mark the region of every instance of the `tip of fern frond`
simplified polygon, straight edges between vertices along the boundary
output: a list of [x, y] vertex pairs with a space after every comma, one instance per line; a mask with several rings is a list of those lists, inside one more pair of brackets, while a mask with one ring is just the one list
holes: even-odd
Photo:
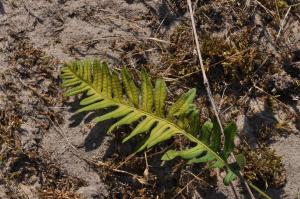
[[196, 93], [196, 88], [192, 88], [192, 90], [191, 88], [189, 92], [193, 95], [197, 94]]
[[146, 147], [145, 143], [144, 145], [143, 145], [137, 149], [135, 153], [137, 153], [143, 151]]
[[162, 161], [166, 161], [174, 159], [174, 155], [172, 154], [176, 151], [172, 150], [170, 150], [165, 153], [164, 154], [161, 158]]
[[165, 153], [161, 158], [162, 161], [166, 161], [170, 159], [168, 157]]
[[112, 129], [111, 127], [107, 130], [107, 134], [112, 134], [112, 133], [114, 129]]
[[131, 137], [125, 137], [122, 141], [123, 144], [127, 142]]
[[69, 93], [64, 93], [63, 96], [65, 98], [72, 96], [68, 94]]
[[191, 165], [195, 163], [196, 163], [196, 158], [195, 158], [188, 160], [186, 163], [186, 164]]

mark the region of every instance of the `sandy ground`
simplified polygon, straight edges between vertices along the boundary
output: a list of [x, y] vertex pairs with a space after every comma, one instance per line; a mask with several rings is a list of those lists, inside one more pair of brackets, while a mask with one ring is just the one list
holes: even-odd
[[[0, 73], [7, 75], [9, 71], [15, 68], [22, 69], [22, 61], [13, 62], [11, 57], [16, 56], [16, 52], [22, 50], [22, 45], [29, 45], [31, 49], [42, 49], [44, 57], [49, 57], [52, 66], [51, 73], [53, 78], [49, 79], [45, 76], [40, 76], [35, 70], [40, 69], [33, 66], [24, 70], [31, 70], [30, 75], [35, 74], [29, 78], [11, 75], [6, 78], [16, 82], [16, 87], [24, 88], [17, 92], [24, 115], [21, 126], [22, 132], [19, 136], [23, 150], [35, 150], [40, 154], [46, 154], [50, 162], [54, 162], [66, 175], [85, 181], [84, 185], [80, 185], [75, 192], [86, 198], [112, 198], [110, 192], [113, 188], [108, 186], [99, 173], [106, 172], [94, 168], [86, 159], [95, 161], [94, 166], [101, 163], [110, 145], [112, 137], [105, 135], [106, 124], [98, 124], [93, 127], [85, 121], [90, 119], [88, 115], [73, 116], [72, 112], [77, 103], [71, 101], [61, 105], [60, 91], [55, 95], [47, 111], [58, 112], [62, 117], [59, 121], [55, 120], [49, 122], [49, 129], [44, 129], [39, 126], [39, 121], [44, 121], [39, 112], [33, 112], [38, 105], [36, 97], [31, 89], [25, 89], [23, 85], [46, 85], [45, 90], [39, 87], [35, 88], [42, 93], [48, 93], [48, 87], [54, 79], [56, 86], [58, 81], [59, 68], [63, 62], [84, 57], [99, 57], [115, 65], [122, 65], [125, 51], [123, 47], [128, 42], [144, 43], [151, 42], [149, 38], [155, 36], [156, 29], [151, 28], [152, 19], [149, 18], [150, 13], [157, 13], [159, 22], [164, 18], [158, 15], [164, 12], [168, 12], [161, 1], [145, 1], [135, 2], [119, 0], [79, 0], [75, 1], [63, 0], [36, 0], [24, 1], [0, 0]], [[270, 189], [271, 197], [293, 199], [299, 197], [300, 183], [300, 138], [299, 131], [294, 126], [294, 133], [286, 137], [277, 137], [271, 145], [283, 159], [284, 166], [287, 172], [287, 184], [281, 189]], [[32, 176], [29, 183], [17, 183], [17, 197], [22, 196], [29, 198], [39, 198], [38, 190], [42, 184]], [[232, 191], [222, 186], [211, 194], [204, 195], [195, 191], [193, 192], [194, 198], [233, 198]], [[181, 19], [175, 17], [170, 26], [162, 26], [159, 30], [165, 34], [163, 39], [167, 39]], [[15, 198], [9, 194], [14, 190], [9, 190], [0, 176], [0, 198]], [[0, 89], [0, 105], [2, 109], [7, 106], [7, 94]], [[241, 130], [251, 134], [251, 127], [245, 128], [248, 124], [248, 120], [241, 119], [239, 123]], [[151, 63], [156, 64], [160, 59], [154, 51], [147, 56], [151, 59]], [[299, 116], [299, 102], [294, 111]], [[137, 64], [133, 59], [130, 67], [135, 68]], [[299, 33], [291, 39], [299, 41]], [[281, 115], [275, 112], [275, 117], [280, 119]], [[263, 114], [262, 118], [269, 117]], [[4, 84], [3, 78], [0, 82]], [[299, 28], [293, 31], [298, 32]]]

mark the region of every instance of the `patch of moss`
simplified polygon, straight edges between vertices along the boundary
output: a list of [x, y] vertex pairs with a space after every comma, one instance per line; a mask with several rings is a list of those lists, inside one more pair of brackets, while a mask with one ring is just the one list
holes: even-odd
[[[251, 40], [251, 28], [232, 35], [231, 34], [230, 40], [219, 36], [215, 36], [208, 33], [203, 33], [201, 37], [201, 50], [205, 67], [210, 78], [214, 79], [215, 82], [228, 81], [240, 81], [251, 75], [252, 73], [262, 61], [262, 58], [255, 47], [252, 47]], [[172, 75], [177, 76], [182, 76], [191, 74], [200, 73], [198, 61], [195, 50], [192, 46], [194, 46], [194, 42], [191, 38], [193, 37], [190, 29], [191, 28], [185, 25], [180, 25], [170, 37], [170, 41], [172, 44], [168, 50], [168, 52], [164, 54], [164, 62], [170, 69]]]
[[276, 154], [275, 150], [268, 148], [270, 147], [261, 146], [255, 149], [252, 149], [248, 146], [245, 145], [240, 148], [240, 152], [244, 153], [246, 160], [246, 165], [244, 169], [244, 174], [246, 179], [259, 186], [259, 187], [263, 187], [268, 188], [268, 187], [275, 188], [279, 188], [285, 185], [286, 181], [286, 171], [282, 162], [282, 157]]
[[42, 194], [41, 192], [39, 196], [41, 199], [58, 198], [65, 198], [70, 199], [68, 198], [77, 199], [83, 199], [83, 197], [81, 195], [74, 192], [58, 190], [56, 189], [46, 189], [48, 190], [43, 190]]
[[280, 14], [284, 14], [283, 12], [289, 7], [289, 3], [285, 0], [277, 0], [273, 1], [267, 0], [261, 0], [260, 3], [272, 11], [277, 12], [277, 9], [279, 13], [280, 11]]
[[[15, 130], [19, 128], [20, 128], [21, 124], [22, 117], [20, 116], [16, 110], [19, 109], [20, 111], [20, 107], [17, 106], [16, 108], [12, 108], [8, 107], [5, 109], [0, 109], [0, 149], [1, 149], [3, 145], [14, 148], [15, 150], [19, 151], [21, 147], [17, 137], [13, 132]], [[1, 156], [2, 161], [4, 160], [4, 156]]]
[[194, 44], [192, 38], [192, 34], [189, 26], [184, 25], [179, 25], [174, 32], [170, 37], [170, 42], [172, 43], [169, 48], [167, 52], [163, 55], [164, 62], [165, 62], [167, 66], [169, 66], [171, 70], [171, 74], [175, 76], [180, 76], [195, 72], [195, 71], [199, 69], [198, 67], [197, 58], [194, 53], [194, 47], [193, 49]]

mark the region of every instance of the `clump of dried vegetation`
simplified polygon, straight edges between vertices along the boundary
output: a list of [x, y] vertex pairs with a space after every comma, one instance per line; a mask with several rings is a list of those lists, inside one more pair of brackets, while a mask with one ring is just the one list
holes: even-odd
[[240, 150], [244, 152], [247, 163], [244, 170], [245, 177], [260, 187], [265, 187], [266, 190], [268, 187], [275, 188], [280, 188], [284, 186], [286, 182], [286, 172], [283, 166], [282, 157], [278, 156], [275, 151], [269, 148], [264, 146], [253, 149], [248, 146], [243, 146]]
[[[10, 63], [14, 64], [18, 63], [18, 67], [5, 71], [1, 76], [1, 89], [5, 94], [1, 100], [0, 111], [0, 168], [1, 172], [0, 177], [0, 184], [4, 185], [8, 196], [15, 198], [24, 198], [28, 197], [28, 193], [24, 193], [25, 187], [32, 187], [36, 184], [38, 184], [36, 191], [40, 198], [81, 198], [81, 196], [74, 191], [86, 184], [80, 179], [66, 175], [58, 166], [52, 162], [47, 153], [44, 153], [38, 150], [40, 138], [36, 137], [32, 139], [33, 145], [25, 146], [21, 141], [21, 137], [24, 132], [23, 124], [33, 118], [35, 119], [32, 125], [40, 130], [37, 134], [44, 133], [51, 127], [50, 120], [61, 121], [60, 113], [50, 108], [59, 102], [57, 81], [54, 72], [55, 61], [51, 58], [46, 56], [44, 52], [39, 49], [34, 48], [25, 40], [11, 47], [15, 48], [15, 52], [12, 56], [8, 58]], [[25, 90], [31, 92], [31, 104], [24, 105], [24, 100], [21, 92]], [[36, 115], [44, 115], [46, 118], [35, 118]], [[28, 83], [27, 80], [36, 80]]]

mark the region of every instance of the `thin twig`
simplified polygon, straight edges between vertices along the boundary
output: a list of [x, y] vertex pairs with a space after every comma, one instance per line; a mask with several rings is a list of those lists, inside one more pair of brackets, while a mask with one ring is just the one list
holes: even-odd
[[[195, 24], [191, 0], [187, 0], [187, 5], [188, 3], [189, 10], [194, 36], [198, 56], [202, 72], [203, 79], [205, 88], [206, 88], [207, 93], [216, 118], [219, 125], [222, 133], [224, 137], [224, 132], [221, 121], [219, 116], [218, 111], [215, 104], [209, 84], [209, 82], [206, 75], [202, 57], [200, 49], [200, 46], [198, 37]], [[251, 198], [251, 199], [255, 199], [255, 198], [248, 184], [244, 178], [241, 172], [237, 172], [238, 176], [244, 184]], [[235, 160], [236, 160], [233, 154], [231, 153], [232, 158]]]
[[136, 155], [136, 152], [133, 153], [127, 157], [126, 157], [124, 161], [122, 161], [117, 167], [116, 165], [116, 169], [118, 169], [130, 160]]
[[160, 30], [161, 27], [168, 16], [168, 14], [166, 14], [166, 15], [161, 22], [158, 27], [154, 34], [154, 35], [158, 35], [157, 34]]
[[274, 17], [275, 17], [275, 14], [269, 9], [263, 5], [260, 1], [256, 0], [253, 1], [256, 3], [261, 7], [268, 13]]
[[[227, 85], [224, 86], [226, 86], [222, 93], [221, 99], [218, 109], [219, 113], [220, 112], [222, 105], [224, 101], [224, 97], [227, 87]], [[225, 84], [226, 84], [226, 83], [225, 82]]]
[[281, 20], [280, 28], [276, 37], [276, 41], [278, 39], [283, 28], [286, 22], [286, 20], [288, 16], [289, 12], [290, 14], [291, 7], [292, 6], [290, 6], [287, 11], [282, 21]]
[[213, 188], [213, 186], [209, 184], [209, 183], [199, 177], [200, 176], [197, 176], [201, 174], [196, 175], [190, 171], [186, 170], [186, 172], [193, 176], [195, 178], [199, 181], [206, 184], [206, 186], [210, 186], [208, 187]]
[[146, 181], [148, 181], [149, 171], [149, 167], [148, 163], [147, 154], [148, 153], [144, 152], [145, 162], [146, 166], [145, 164], [146, 167], [143, 174], [144, 174], [144, 179], [145, 177]]
[[176, 195], [171, 198], [172, 199], [178, 198], [176, 197], [179, 196], [192, 182], [196, 180], [195, 176], [193, 179], [188, 182], [185, 186], [178, 191]]
[[168, 44], [173, 44], [171, 42], [160, 39], [152, 37], [150, 37], [146, 39], [150, 40], [163, 43]]

